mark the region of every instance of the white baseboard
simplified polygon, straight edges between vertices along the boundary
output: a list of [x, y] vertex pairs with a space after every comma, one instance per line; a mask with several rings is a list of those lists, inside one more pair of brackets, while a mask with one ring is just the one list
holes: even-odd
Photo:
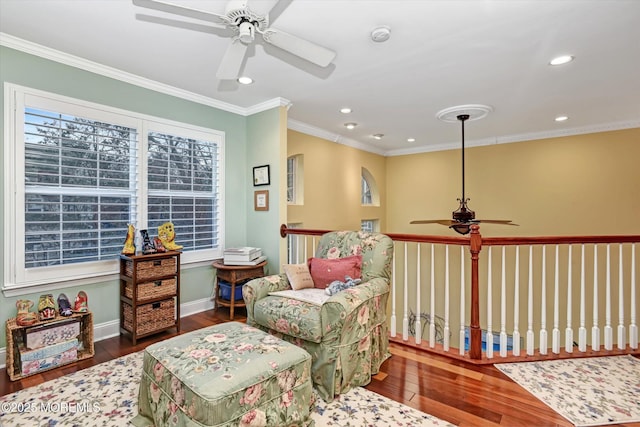
[[[94, 325], [94, 342], [100, 341], [106, 339], [120, 335], [120, 323], [118, 319], [109, 321]], [[181, 318], [215, 308], [214, 307], [213, 301], [209, 298], [202, 299], [186, 303], [180, 305], [180, 316]], [[6, 347], [0, 348], [0, 362], [1, 360], [0, 369], [7, 367], [6, 366]]]

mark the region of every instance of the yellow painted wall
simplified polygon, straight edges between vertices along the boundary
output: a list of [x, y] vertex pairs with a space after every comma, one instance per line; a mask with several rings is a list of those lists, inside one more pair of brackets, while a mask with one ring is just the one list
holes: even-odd
[[[521, 226], [481, 225], [481, 234], [489, 236], [590, 235], [611, 234], [640, 234], [640, 128], [515, 143], [466, 148], [466, 196], [470, 198], [469, 207], [476, 212], [476, 218], [497, 219], [511, 219]], [[458, 206], [457, 200], [461, 192], [461, 173], [460, 150], [445, 151], [393, 157], [387, 158], [387, 227], [384, 231], [392, 233], [433, 234], [455, 235], [453, 231], [438, 225], [409, 225], [410, 221], [416, 219], [448, 219]]]
[[[497, 145], [466, 148], [466, 196], [471, 198], [469, 205], [478, 218], [515, 220], [520, 226], [481, 225], [481, 233], [486, 236], [596, 235], [613, 234], [640, 234], [640, 129], [624, 130]], [[288, 207], [288, 222], [301, 222], [304, 228], [356, 229], [363, 214], [359, 202], [360, 168], [366, 161], [382, 189], [381, 232], [456, 236], [455, 232], [439, 225], [409, 225], [413, 219], [450, 219], [461, 191], [461, 162], [460, 149], [384, 158], [307, 135], [288, 131], [288, 155], [305, 153], [305, 205]], [[451, 315], [452, 340], [457, 340], [459, 325], [460, 278], [459, 249], [454, 247], [451, 254]], [[444, 315], [444, 262], [441, 248], [436, 260], [437, 274], [436, 314]], [[409, 276], [408, 300], [416, 312], [416, 254], [413, 246], [407, 256]], [[421, 311], [429, 311], [428, 281], [430, 272], [426, 266], [422, 270]], [[520, 326], [526, 325], [526, 272], [521, 270]], [[566, 326], [566, 260], [561, 260], [563, 289], [560, 293], [562, 325]], [[512, 260], [507, 272], [509, 293], [507, 328], [512, 328], [513, 290]], [[548, 270], [547, 299], [549, 306], [547, 325], [552, 325], [553, 270]], [[404, 252], [396, 246], [397, 282], [403, 284]], [[399, 315], [396, 324], [397, 330], [402, 331], [403, 299], [399, 297], [394, 308]], [[494, 253], [494, 288], [500, 284], [499, 255]], [[573, 257], [574, 284], [579, 281], [579, 255], [577, 247]], [[573, 323], [577, 331], [578, 299], [574, 294]], [[482, 281], [486, 281], [486, 247], [483, 251]], [[540, 248], [536, 248], [535, 271], [540, 271]], [[499, 310], [498, 288], [494, 292], [494, 310]], [[493, 329], [499, 325], [499, 312], [494, 312]], [[539, 305], [540, 290], [537, 284], [533, 297]], [[592, 265], [587, 270], [587, 282], [592, 282]], [[425, 247], [421, 259], [426, 263], [429, 248]], [[482, 308], [482, 327], [486, 326], [486, 312]], [[537, 314], [534, 321], [536, 329], [541, 322]], [[485, 300], [485, 283], [481, 297]], [[469, 312], [469, 300], [464, 311]], [[614, 302], [618, 298], [614, 288]], [[507, 256], [513, 256], [511, 247]]]
[[[294, 131], [289, 130], [287, 141], [287, 156], [304, 154], [304, 203], [300, 205], [288, 204], [287, 223], [301, 223], [301, 227], [313, 229], [359, 230], [361, 219], [379, 219], [381, 231], [386, 228], [386, 170], [385, 157]], [[361, 206], [361, 171], [363, 166], [373, 175], [380, 191], [380, 206]]]

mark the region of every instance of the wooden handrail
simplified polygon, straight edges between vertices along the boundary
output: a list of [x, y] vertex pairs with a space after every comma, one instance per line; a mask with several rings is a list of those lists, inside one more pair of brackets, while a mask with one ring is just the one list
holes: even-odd
[[[468, 360], [481, 363], [485, 359], [482, 349], [482, 331], [480, 323], [479, 270], [480, 253], [483, 246], [557, 245], [588, 244], [616, 244], [631, 243], [635, 244], [640, 242], [640, 235], [560, 236], [498, 237], [484, 237], [480, 234], [479, 225], [473, 224], [469, 236], [450, 236], [383, 233], [396, 242], [401, 242], [469, 246], [471, 265], [470, 289], [469, 344]], [[280, 228], [280, 233], [283, 238], [291, 235], [320, 236], [333, 230], [290, 228], [283, 224]]]

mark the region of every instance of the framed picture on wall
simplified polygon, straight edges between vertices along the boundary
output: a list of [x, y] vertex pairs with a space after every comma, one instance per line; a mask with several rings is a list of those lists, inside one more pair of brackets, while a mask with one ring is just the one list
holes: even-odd
[[264, 165], [260, 166], [253, 167], [253, 180], [254, 186], [261, 186], [270, 184], [270, 165]]
[[268, 190], [254, 191], [254, 210], [259, 211], [269, 211], [269, 194]]

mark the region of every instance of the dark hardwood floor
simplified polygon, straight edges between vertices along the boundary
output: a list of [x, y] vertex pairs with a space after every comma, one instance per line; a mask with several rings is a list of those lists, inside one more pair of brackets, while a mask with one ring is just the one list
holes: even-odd
[[[380, 372], [366, 388], [372, 391], [460, 426], [572, 426], [567, 421], [513, 382], [491, 365], [477, 366], [420, 351], [414, 348], [391, 342], [390, 348], [393, 356], [384, 363]], [[10, 381], [4, 368], [0, 372], [0, 395], [4, 395], [134, 352], [142, 350], [148, 345], [175, 336], [175, 332], [165, 332], [139, 340], [135, 347], [128, 336], [121, 336], [95, 342], [95, 357], [86, 360], [22, 379], [14, 382]], [[228, 308], [222, 308], [217, 311], [207, 311], [181, 319], [181, 333], [228, 321]], [[244, 309], [235, 315], [235, 321], [246, 321]], [[626, 427], [640, 427], [640, 423], [621, 424]]]

